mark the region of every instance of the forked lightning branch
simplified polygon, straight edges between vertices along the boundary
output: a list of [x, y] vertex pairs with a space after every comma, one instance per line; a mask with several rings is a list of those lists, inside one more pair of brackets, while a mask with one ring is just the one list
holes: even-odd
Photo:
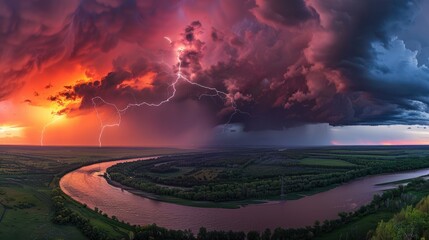
[[[92, 103], [98, 119], [100, 120], [101, 129], [99, 133], [98, 141], [100, 148], [102, 145], [102, 140], [103, 134], [107, 128], [116, 127], [120, 127], [122, 121], [122, 117], [130, 108], [147, 106], [148, 107], [159, 107], [171, 101], [175, 97], [177, 90], [176, 85], [181, 81], [193, 85], [211, 92], [211, 94], [201, 94], [199, 98], [207, 96], [214, 97], [219, 97], [232, 107], [233, 111], [230, 116], [226, 124], [226, 125], [230, 123], [233, 118], [237, 113], [248, 114], [248, 113], [242, 111], [238, 108], [234, 98], [229, 93], [219, 90], [216, 88], [208, 86], [192, 81], [183, 74], [182, 69], [182, 62], [181, 57], [185, 50], [185, 47], [179, 47], [176, 51], [176, 57], [178, 64], [178, 68], [175, 79], [169, 86], [172, 90], [170, 95], [162, 101], [158, 102], [149, 102], [145, 101], [136, 103], [127, 104], [124, 108], [120, 108], [115, 104], [108, 101], [99, 96], [93, 97], [92, 99]], [[105, 123], [101, 117], [98, 108], [101, 102], [102, 105], [107, 105], [112, 107], [117, 114], [117, 118], [116, 122], [112, 123]], [[54, 116], [50, 122], [48, 122], [44, 127], [43, 126], [40, 143], [42, 147], [44, 144], [44, 135], [47, 127], [55, 123], [59, 119]], [[164, 37], [172, 46], [173, 42], [169, 37]]]

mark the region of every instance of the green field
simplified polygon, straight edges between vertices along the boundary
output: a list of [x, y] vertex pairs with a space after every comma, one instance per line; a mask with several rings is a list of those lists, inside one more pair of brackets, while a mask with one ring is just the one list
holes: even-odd
[[[49, 189], [40, 188], [27, 186], [19, 184], [15, 184], [11, 182], [3, 182], [0, 188], [3, 194], [0, 197], [0, 201], [5, 207], [5, 213], [0, 223], [0, 233], [1, 239], [27, 239], [29, 235], [34, 239], [52, 239], [56, 238], [67, 239], [86, 239], [79, 230], [71, 226], [62, 226], [54, 224], [51, 220], [52, 216]], [[6, 183], [8, 186], [3, 185]]]
[[325, 159], [309, 158], [305, 158], [301, 160], [300, 159], [300, 163], [304, 165], [317, 166], [322, 166], [341, 167], [355, 167], [356, 165], [352, 163], [343, 160], [333, 159]]
[[[146, 196], [163, 201], [202, 207], [216, 207], [231, 208], [252, 203], [258, 203], [260, 199], [274, 200], [279, 199], [280, 187], [280, 176], [285, 179], [285, 199], [294, 199], [324, 191], [357, 177], [373, 174], [429, 167], [429, 147], [383, 147], [291, 149], [280, 151], [273, 149], [251, 149], [217, 152], [204, 152], [190, 153], [186, 150], [142, 148], [30, 147], [0, 146], [0, 239], [87, 239], [91, 235], [76, 223], [57, 224], [53, 222], [53, 217], [58, 217], [53, 200], [53, 194], [62, 175], [81, 166], [97, 162], [118, 159], [160, 155], [181, 154], [152, 160], [117, 165], [112, 169], [124, 171], [136, 180], [146, 183], [155, 193], [143, 191]], [[110, 218], [85, 207], [61, 193], [63, 208], [79, 218], [89, 220], [89, 226], [104, 234], [107, 239], [131, 239], [137, 231], [141, 233], [134, 239], [183, 239], [187, 232], [171, 231], [154, 226], [135, 227]], [[359, 239], [367, 234], [369, 230], [374, 229], [379, 221], [388, 219], [401, 208], [390, 209], [385, 207], [382, 202], [369, 207], [378, 211], [367, 210], [354, 214], [349, 222], [330, 226], [329, 231], [317, 234], [318, 239]], [[411, 188], [406, 191], [407, 196], [412, 195], [414, 199], [420, 199], [429, 194], [429, 183], [418, 188]], [[305, 230], [285, 230], [281, 234], [292, 235], [291, 239], [303, 239], [298, 233]], [[403, 202], [401, 194], [383, 201], [399, 201], [400, 208], [410, 201]], [[212, 236], [227, 236], [226, 232], [209, 232]], [[199, 201], [190, 201], [188, 194], [194, 195]], [[178, 197], [171, 193], [175, 191], [185, 191]], [[211, 195], [211, 200], [203, 199]], [[228, 239], [223, 237], [209, 239]], [[238, 232], [236, 236], [244, 236]]]
[[[94, 162], [126, 158], [150, 156], [164, 154], [178, 153], [184, 151], [175, 149], [133, 148], [119, 148], [53, 147], [18, 147], [0, 146], [0, 239], [68, 239], [72, 240], [87, 239], [78, 228], [70, 225], [59, 225], [52, 222], [53, 213], [51, 198], [52, 189], [57, 183], [60, 176], [69, 171]], [[131, 227], [114, 221], [83, 207], [72, 200], [68, 200], [66, 206], [80, 215], [89, 219], [92, 224], [116, 239], [127, 238]]]
[[367, 238], [367, 235], [370, 230], [375, 229], [378, 223], [383, 220], [385, 221], [390, 219], [395, 213], [382, 211], [382, 212], [377, 213], [366, 216], [358, 220], [344, 226], [332, 232], [326, 234], [322, 236], [314, 239], [321, 240], [346, 239], [350, 239], [350, 240], [354, 239], [358, 240]]
[[107, 170], [113, 180], [126, 186], [140, 190], [151, 195], [155, 199], [188, 205], [200, 206], [200, 202], [216, 202], [220, 208], [227, 203], [260, 200], [280, 199], [280, 195], [282, 186], [287, 199], [295, 199], [299, 196], [309, 195], [304, 193], [319, 192], [337, 185], [363, 176], [429, 167], [429, 149], [424, 147], [327, 147], [322, 148], [288, 149], [280, 151], [273, 149], [250, 149], [218, 152], [187, 154], [179, 156], [168, 156], [153, 160], [124, 163], [113, 166]]

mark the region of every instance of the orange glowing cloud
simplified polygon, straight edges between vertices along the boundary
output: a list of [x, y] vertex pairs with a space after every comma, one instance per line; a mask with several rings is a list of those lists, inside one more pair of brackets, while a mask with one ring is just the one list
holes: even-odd
[[[201, 133], [226, 123], [241, 123], [246, 131], [273, 130], [288, 128], [297, 124], [324, 123], [336, 126], [393, 124], [428, 124], [427, 99], [429, 88], [425, 81], [427, 74], [425, 62], [419, 62], [423, 53], [411, 51], [406, 40], [401, 39], [401, 25], [416, 32], [420, 27], [408, 27], [409, 17], [425, 18], [424, 11], [415, 12], [418, 5], [400, 1], [381, 12], [366, 1], [334, 1], [322, 2], [309, 0], [295, 1], [211, 1], [210, 5], [203, 1], [108, 1], [104, 0], [42, 1], [30, 0], [24, 1], [0, 0], [0, 20], [11, 26], [0, 36], [0, 143], [27, 144], [97, 145], [102, 123], [116, 125], [120, 117], [122, 126], [105, 131], [102, 141], [112, 145], [160, 145], [179, 143], [189, 139], [189, 144], [200, 143]], [[349, 144], [429, 144], [429, 132], [397, 128], [393, 130], [377, 126], [373, 128], [332, 128], [329, 136], [324, 137], [334, 145]], [[234, 105], [249, 114], [230, 114], [232, 102], [197, 86], [204, 86], [224, 92], [234, 100]], [[178, 84], [170, 87], [180, 69], [180, 74], [189, 78], [191, 84]], [[176, 94], [165, 106], [154, 108], [171, 93]], [[130, 108], [125, 107], [138, 102], [154, 103]], [[92, 101], [98, 97], [110, 103]], [[385, 3], [377, 0], [381, 7]], [[415, 36], [420, 38], [420, 31]]]
[[146, 88], [152, 89], [153, 87], [153, 83], [158, 73], [150, 71], [141, 77], [133, 79], [127, 80], [123, 82], [117, 87], [123, 88], [128, 87], [139, 90], [142, 90]]

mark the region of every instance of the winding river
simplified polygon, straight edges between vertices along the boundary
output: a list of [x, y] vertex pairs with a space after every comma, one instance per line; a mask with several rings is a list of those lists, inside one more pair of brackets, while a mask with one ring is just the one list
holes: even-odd
[[255, 230], [262, 231], [267, 228], [286, 227], [298, 227], [312, 225], [316, 220], [335, 219], [339, 212], [353, 210], [371, 201], [373, 195], [383, 190], [394, 187], [390, 185], [377, 185], [377, 184], [413, 178], [429, 174], [429, 169], [424, 169], [398, 173], [377, 175], [361, 178], [324, 192], [309, 196], [296, 200], [271, 202], [260, 204], [249, 205], [238, 209], [223, 209], [191, 207], [156, 201], [133, 194], [127, 191], [109, 184], [102, 176], [107, 168], [118, 163], [151, 159], [149, 158], [134, 159], [120, 160], [94, 164], [82, 167], [67, 174], [60, 180], [60, 187], [68, 195], [81, 203], [85, 203], [91, 208], [97, 207], [110, 216], [114, 215], [120, 219], [130, 223], [142, 225], [156, 223], [157, 225], [173, 229], [191, 229], [195, 234], [202, 225], [210, 230], [240, 230], [244, 231]]

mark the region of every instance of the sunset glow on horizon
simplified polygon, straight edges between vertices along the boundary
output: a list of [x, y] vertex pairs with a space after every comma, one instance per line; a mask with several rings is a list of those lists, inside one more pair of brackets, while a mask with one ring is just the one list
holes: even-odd
[[[272, 1], [203, 1], [73, 0], [60, 3], [56, 1], [19, 1], [3, 0], [0, 6], [0, 144], [37, 145], [169, 146], [190, 147], [229, 144], [236, 139], [249, 139], [241, 142], [252, 145], [260, 144], [260, 138], [269, 139], [273, 135], [272, 145], [289, 145], [287, 137], [305, 135], [312, 129], [311, 134], [321, 136], [313, 141], [302, 141], [304, 145], [429, 145], [429, 130], [425, 127], [429, 122], [429, 35], [419, 34], [429, 21], [425, 14], [429, 7], [429, 3], [416, 1], [395, 1], [395, 6], [372, 10], [370, 3], [347, 0], [343, 2], [307, 0], [286, 2]], [[354, 137], [362, 129], [366, 131], [358, 137]]]

